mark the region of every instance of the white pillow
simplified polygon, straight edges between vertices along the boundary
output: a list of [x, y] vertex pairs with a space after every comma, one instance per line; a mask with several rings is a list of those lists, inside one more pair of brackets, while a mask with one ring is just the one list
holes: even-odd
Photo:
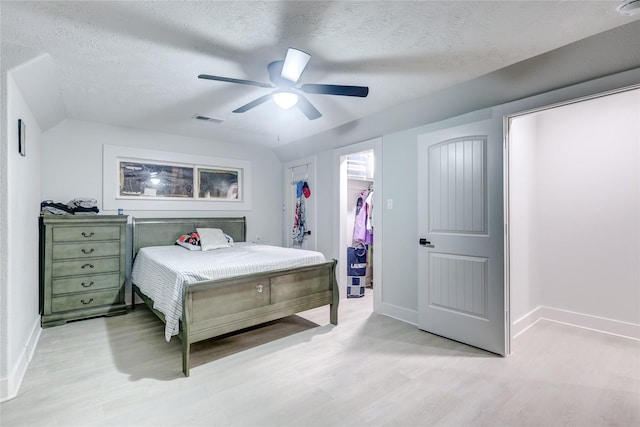
[[221, 229], [209, 228], [197, 228], [197, 231], [200, 237], [200, 241], [203, 252], [204, 251], [212, 250], [221, 248], [230, 247], [230, 245], [226, 238], [224, 233]]

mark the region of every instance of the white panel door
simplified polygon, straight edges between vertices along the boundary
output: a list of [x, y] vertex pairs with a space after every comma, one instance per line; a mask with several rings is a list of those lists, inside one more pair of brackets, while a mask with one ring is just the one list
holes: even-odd
[[503, 157], [502, 130], [494, 119], [419, 135], [418, 139], [419, 167], [418, 199], [419, 205], [419, 301], [418, 325], [420, 329], [499, 354], [507, 354], [507, 327], [505, 307], [503, 233]]
[[[315, 190], [315, 159], [311, 158], [287, 164], [285, 171], [285, 200], [283, 212], [285, 216], [284, 223], [284, 241], [286, 247], [301, 247], [302, 249], [317, 250], [316, 239], [316, 206], [315, 202], [316, 198]], [[293, 234], [292, 232], [295, 219], [295, 211], [297, 199], [297, 181], [307, 181], [310, 188], [310, 198], [304, 198], [305, 215], [307, 231], [303, 241], [302, 246], [294, 245]]]

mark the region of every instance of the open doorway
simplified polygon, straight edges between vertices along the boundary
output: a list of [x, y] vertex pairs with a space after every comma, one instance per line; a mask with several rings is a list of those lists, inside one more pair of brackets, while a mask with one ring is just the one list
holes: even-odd
[[381, 139], [375, 139], [336, 150], [334, 157], [337, 164], [337, 194], [339, 198], [338, 209], [336, 213], [338, 227], [335, 231], [335, 251], [338, 255], [338, 279], [340, 287], [341, 299], [354, 302], [366, 300], [370, 307], [375, 311], [380, 304], [382, 292], [381, 273], [382, 239], [381, 226], [382, 222], [380, 205], [381, 197], [380, 185], [381, 181]]
[[347, 279], [346, 294], [347, 298], [357, 298], [364, 297], [366, 293], [372, 293], [374, 288], [373, 277], [373, 256], [374, 240], [373, 217], [374, 183], [375, 174], [373, 149], [361, 152], [347, 155], [345, 160], [347, 184], [346, 191], [346, 211], [342, 214], [346, 215], [346, 233], [343, 237], [342, 247], [347, 250]]
[[512, 337], [517, 337], [540, 320], [545, 319], [633, 338], [640, 339], [640, 195], [640, 87], [635, 87], [508, 117], [507, 209], [509, 229], [507, 246], [508, 280], [511, 298]]

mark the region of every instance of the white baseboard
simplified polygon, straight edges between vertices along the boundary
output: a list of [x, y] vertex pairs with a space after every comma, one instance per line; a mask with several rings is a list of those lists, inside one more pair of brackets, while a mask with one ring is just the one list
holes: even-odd
[[636, 340], [640, 340], [640, 324], [631, 323], [565, 310], [542, 306], [540, 306], [513, 322], [512, 329], [512, 337], [515, 338], [524, 332], [540, 320], [547, 320], [570, 325], [622, 337]]
[[17, 360], [10, 372], [7, 378], [0, 378], [0, 403], [15, 398], [17, 395], [29, 364], [33, 357], [42, 332], [40, 316], [38, 316], [32, 328], [30, 335]]
[[413, 310], [406, 309], [392, 304], [384, 303], [384, 301], [381, 305], [381, 309], [380, 314], [382, 314], [395, 319], [417, 326], [418, 322], [418, 312]]
[[511, 326], [511, 334], [512, 338], [516, 338], [539, 321], [542, 319], [540, 313], [543, 307], [538, 305], [538, 307], [529, 312], [522, 316], [518, 319], [513, 322]]

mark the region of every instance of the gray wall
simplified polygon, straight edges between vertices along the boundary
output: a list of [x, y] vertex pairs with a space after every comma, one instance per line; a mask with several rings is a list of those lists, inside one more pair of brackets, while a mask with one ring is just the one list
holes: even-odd
[[[376, 233], [382, 233], [384, 245], [376, 245], [376, 252], [382, 251], [382, 286], [375, 289], [382, 294], [380, 312], [411, 323], [417, 323], [418, 263], [418, 206], [416, 197], [417, 189], [417, 139], [420, 134], [492, 117], [498, 126], [502, 126], [503, 116], [634, 84], [640, 83], [640, 68], [501, 105], [383, 136], [382, 185], [376, 184], [376, 203], [383, 203], [382, 218], [376, 220]], [[338, 196], [335, 192], [318, 194], [318, 206], [325, 207], [318, 211], [318, 234], [334, 240], [331, 244], [322, 244], [327, 248], [335, 248], [339, 236], [335, 215]], [[332, 171], [334, 183], [339, 177], [338, 165], [331, 153], [342, 149], [326, 150], [317, 153], [319, 171]], [[393, 199], [393, 210], [386, 209], [387, 199]], [[339, 255], [333, 250], [328, 255], [334, 257]]]
[[[382, 302], [384, 306], [400, 307], [411, 312], [417, 311], [417, 264], [418, 260], [417, 243], [418, 206], [416, 197], [418, 189], [417, 174], [417, 135], [415, 129], [383, 136], [383, 155], [382, 192], [376, 194], [376, 202], [382, 202], [382, 230], [375, 230], [382, 233], [384, 246], [375, 250], [382, 250]], [[393, 209], [389, 210], [386, 204], [389, 199], [393, 199]], [[409, 318], [404, 320], [416, 323], [417, 319]]]

